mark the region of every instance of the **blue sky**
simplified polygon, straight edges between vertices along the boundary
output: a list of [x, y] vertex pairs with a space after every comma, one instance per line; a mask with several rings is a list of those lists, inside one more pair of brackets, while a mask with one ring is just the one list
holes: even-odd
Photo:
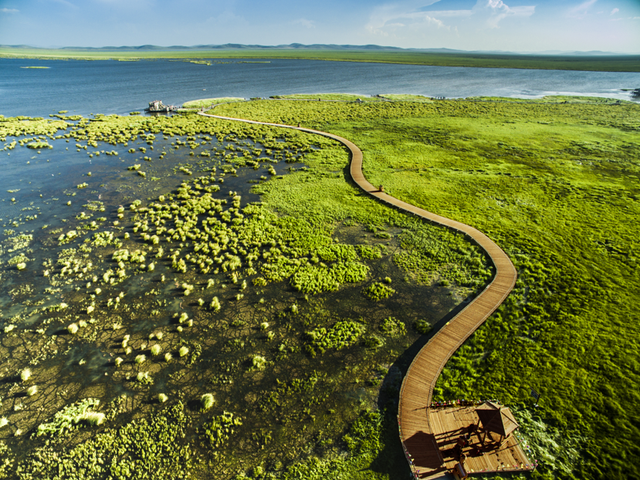
[[415, 48], [447, 48], [469, 50], [495, 50], [529, 52], [556, 50], [567, 51], [586, 51], [595, 50], [640, 54], [640, 0], [412, 0], [400, 1], [328, 0], [309, 2], [301, 0], [0, 0], [0, 44], [13, 45], [22, 44], [45, 47], [73, 46], [182, 45], [237, 43], [271, 45], [295, 43], [373, 44]]

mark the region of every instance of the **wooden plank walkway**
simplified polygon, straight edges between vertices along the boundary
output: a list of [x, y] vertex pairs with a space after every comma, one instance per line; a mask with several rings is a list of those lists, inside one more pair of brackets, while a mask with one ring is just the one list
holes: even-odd
[[434, 335], [415, 357], [409, 368], [401, 386], [398, 411], [398, 421], [401, 442], [416, 477], [428, 476], [443, 471], [447, 468], [435, 438], [430, 407], [435, 384], [446, 363], [455, 352], [468, 338], [505, 300], [513, 288], [517, 279], [516, 269], [504, 251], [483, 233], [468, 225], [438, 215], [397, 199], [381, 191], [367, 180], [362, 172], [363, 153], [354, 143], [337, 135], [307, 128], [206, 114], [201, 111], [201, 115], [220, 119], [292, 129], [324, 136], [336, 140], [346, 146], [351, 152], [350, 174], [357, 185], [370, 195], [388, 204], [437, 224], [443, 225], [462, 233], [475, 242], [488, 254], [495, 268], [495, 276], [484, 290]]

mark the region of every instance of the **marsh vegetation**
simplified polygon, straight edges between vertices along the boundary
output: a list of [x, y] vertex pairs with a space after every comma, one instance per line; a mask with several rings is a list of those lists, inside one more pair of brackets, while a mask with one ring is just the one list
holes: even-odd
[[[395, 478], [408, 471], [397, 438], [393, 405], [402, 372], [412, 358], [402, 354], [450, 310], [483, 287], [493, 272], [482, 253], [462, 237], [403, 215], [369, 199], [348, 182], [346, 151], [329, 140], [296, 132], [204, 119], [191, 114], [177, 117], [70, 117], [61, 113], [54, 119], [7, 118], [0, 122], [7, 193], [3, 201], [1, 357], [6, 358], [0, 380], [0, 474], [10, 478], [126, 478], [153, 470], [161, 478], [230, 478], [245, 474], [255, 478]], [[218, 106], [214, 113], [318, 128], [350, 138], [363, 149], [366, 177], [397, 197], [487, 232], [512, 258], [519, 272], [518, 284], [507, 302], [460, 350], [446, 367], [436, 389], [437, 399], [497, 398], [513, 406], [540, 463], [537, 478], [627, 478], [638, 474], [635, 419], [637, 391], [637, 240], [640, 111], [638, 105], [563, 98], [529, 102], [495, 98], [436, 102], [421, 96], [420, 101], [255, 101]], [[543, 395], [536, 410], [529, 395], [531, 386]], [[27, 149], [35, 141], [53, 148]]]
[[205, 65], [228, 63], [217, 59], [233, 59], [238, 62], [255, 63], [270, 63], [267, 61], [252, 61], [247, 59], [287, 59], [385, 63], [464, 67], [569, 70], [622, 72], [639, 71], [637, 55], [583, 56], [559, 55], [542, 55], [494, 54], [463, 52], [458, 53], [420, 52], [397, 49], [392, 51], [368, 51], [360, 49], [307, 49], [273, 48], [251, 49], [246, 48], [230, 49], [171, 51], [142, 51], [128, 52], [120, 50], [112, 51], [107, 49], [89, 50], [14, 48], [5, 46], [0, 49], [0, 57], [16, 58], [97, 60], [112, 59], [122, 61], [136, 61], [146, 59], [177, 59], [187, 62]]
[[[400, 378], [396, 360], [420, 336], [411, 325], [432, 324], [487, 282], [492, 270], [482, 252], [457, 234], [419, 222], [364, 197], [344, 176], [349, 157], [341, 146], [326, 139], [297, 132], [223, 122], [190, 115], [171, 117], [68, 116], [64, 111], [51, 119], [1, 118], [0, 126], [5, 191], [2, 215], [0, 354], [5, 359], [0, 379], [0, 445], [3, 457], [0, 478], [132, 478], [156, 472], [156, 478], [231, 478], [245, 473], [256, 478], [295, 478], [301, 471], [356, 470], [368, 467], [393, 431], [382, 429], [385, 418], [378, 408], [381, 382], [391, 403]], [[401, 457], [391, 455], [384, 472], [406, 468]]]
[[[548, 478], [625, 478], [638, 475], [636, 414], [640, 405], [637, 394], [637, 303], [640, 293], [640, 281], [637, 270], [640, 154], [640, 106], [587, 98], [549, 97], [535, 101], [494, 98], [481, 98], [459, 101], [330, 103], [326, 102], [256, 102], [218, 107], [217, 114], [307, 126], [336, 133], [355, 142], [364, 152], [364, 172], [374, 185], [381, 184], [395, 197], [476, 227], [497, 242], [511, 257], [520, 273], [516, 288], [503, 306], [463, 346], [446, 367], [435, 390], [436, 399], [467, 398], [497, 398], [511, 405], [521, 405], [520, 421], [526, 425], [541, 466], [533, 476]], [[538, 408], [534, 410], [530, 387], [543, 394]]]

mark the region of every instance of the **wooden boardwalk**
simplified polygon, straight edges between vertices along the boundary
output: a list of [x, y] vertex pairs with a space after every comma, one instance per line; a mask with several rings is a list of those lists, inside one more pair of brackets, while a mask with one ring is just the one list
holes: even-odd
[[398, 411], [398, 421], [401, 442], [416, 477], [425, 477], [445, 471], [447, 467], [436, 441], [430, 406], [435, 384], [446, 363], [455, 352], [482, 323], [502, 304], [513, 288], [517, 279], [517, 273], [514, 266], [504, 251], [483, 233], [468, 225], [435, 214], [395, 198], [381, 191], [366, 180], [362, 171], [363, 157], [362, 151], [352, 142], [337, 135], [307, 128], [199, 113], [203, 115], [215, 118], [298, 130], [331, 138], [345, 145], [351, 152], [350, 174], [357, 185], [370, 195], [390, 205], [430, 221], [463, 233], [479, 245], [489, 256], [495, 268], [495, 276], [483, 291], [434, 335], [415, 357], [409, 368], [401, 386]]

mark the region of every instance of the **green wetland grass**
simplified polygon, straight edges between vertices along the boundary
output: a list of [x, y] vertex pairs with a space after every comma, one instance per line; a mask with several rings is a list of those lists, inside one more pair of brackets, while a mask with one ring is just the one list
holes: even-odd
[[370, 200], [350, 184], [346, 172], [349, 156], [342, 146], [321, 137], [298, 132], [214, 120], [188, 114], [171, 117], [69, 116], [63, 110], [49, 118], [0, 118], [2, 180], [0, 258], [0, 354], [4, 360], [0, 377], [0, 478], [143, 478], [152, 470], [158, 478], [274, 478], [325, 477], [327, 472], [342, 472], [352, 478], [386, 477], [408, 471], [393, 429], [393, 406], [403, 363], [398, 359], [429, 327], [486, 284], [493, 271], [482, 252], [459, 235], [421, 222]]
[[[496, 398], [514, 407], [541, 464], [533, 478], [628, 478], [640, 475], [637, 415], [640, 404], [638, 393], [638, 300], [640, 293], [638, 270], [638, 240], [640, 152], [640, 105], [592, 98], [548, 97], [538, 100], [486, 98], [424, 102], [255, 102], [217, 107], [216, 114], [298, 125], [334, 132], [355, 142], [364, 151], [364, 172], [369, 180], [402, 200], [474, 226], [494, 239], [511, 257], [520, 275], [515, 289], [503, 306], [468, 340], [446, 366], [435, 390], [435, 401], [456, 398]], [[534, 408], [530, 388], [542, 393], [538, 408]]]
[[[240, 62], [247, 62], [242, 59], [291, 59], [360, 62], [490, 68], [513, 68], [592, 71], [640, 71], [640, 63], [638, 55], [588, 56], [489, 54], [464, 52], [456, 53], [423, 52], [395, 50], [391, 51], [365, 51], [361, 49], [340, 50], [322, 49], [318, 50], [306, 49], [225, 49], [206, 50], [127, 52], [98, 49], [88, 50], [72, 50], [1, 47], [0, 56], [8, 58], [101, 60], [110, 59], [121, 61], [136, 61], [146, 59], [179, 59], [184, 61], [206, 65], [213, 63], [225, 63], [214, 59], [233, 59]], [[268, 63], [268, 61], [250, 63]]]
[[[486, 284], [493, 272], [482, 252], [459, 236], [401, 214], [370, 199], [349, 182], [347, 151], [327, 139], [297, 132], [214, 120], [187, 114], [174, 117], [70, 117], [62, 111], [51, 119], [1, 119], [1, 159], [5, 177], [2, 204], [0, 353], [5, 360], [0, 378], [0, 478], [132, 478], [154, 470], [159, 478], [403, 478], [409, 473], [398, 440], [394, 406], [402, 373], [435, 324]], [[436, 399], [497, 398], [513, 407], [540, 464], [533, 478], [627, 478], [637, 473], [637, 299], [640, 295], [637, 260], [639, 106], [631, 103], [554, 97], [533, 101], [507, 99], [362, 101], [331, 95], [330, 101], [254, 101], [218, 106], [213, 113], [328, 130], [351, 139], [363, 149], [365, 175], [396, 197], [480, 228], [508, 252], [520, 272], [517, 287], [507, 301], [450, 361], [436, 387]], [[536, 409], [529, 394], [531, 386], [543, 395]]]
[[192, 109], [209, 108], [214, 104], [235, 102], [240, 101], [244, 101], [245, 99], [237, 97], [217, 97], [215, 98], [202, 99], [185, 102], [182, 106], [183, 109]]

